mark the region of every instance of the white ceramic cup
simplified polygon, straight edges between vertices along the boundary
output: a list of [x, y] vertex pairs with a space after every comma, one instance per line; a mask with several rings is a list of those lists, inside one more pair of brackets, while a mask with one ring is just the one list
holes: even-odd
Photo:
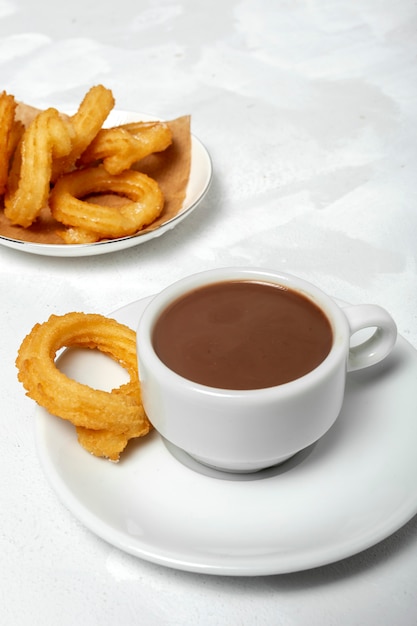
[[[397, 332], [395, 323], [385, 309], [375, 305], [364, 304], [342, 307], [317, 287], [297, 277], [271, 270], [235, 267], [211, 270], [189, 276], [169, 286], [153, 298], [146, 308], [139, 322], [137, 334], [138, 362], [144, 408], [153, 426], [164, 438], [201, 463], [224, 471], [235, 472], [252, 472], [279, 464], [315, 442], [326, 433], [338, 417], [342, 406], [347, 372], [368, 367], [384, 359], [390, 352], [395, 344]], [[159, 359], [153, 347], [152, 336], [155, 322], [168, 305], [187, 292], [208, 284], [229, 280], [247, 280], [277, 284], [299, 292], [320, 307], [327, 317], [332, 327], [333, 341], [329, 354], [316, 368], [300, 378], [278, 386], [251, 390], [233, 390], [213, 388], [187, 380], [170, 369]], [[351, 347], [352, 335], [365, 328], [377, 329], [359, 345]]]

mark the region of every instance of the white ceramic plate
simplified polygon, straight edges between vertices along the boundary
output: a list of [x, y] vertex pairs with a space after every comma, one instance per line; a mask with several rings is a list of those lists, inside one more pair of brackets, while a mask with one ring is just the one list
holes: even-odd
[[[96, 243], [71, 245], [65, 244], [43, 244], [24, 241], [6, 237], [0, 235], [0, 245], [16, 249], [28, 253], [58, 257], [78, 257], [98, 255], [117, 251], [135, 246], [160, 236], [172, 229], [188, 216], [200, 203], [208, 191], [212, 177], [212, 165], [210, 155], [205, 147], [198, 138], [191, 135], [191, 170], [185, 198], [182, 209], [178, 214], [155, 230], [113, 240], [104, 240]], [[111, 126], [139, 120], [147, 121], [155, 118], [146, 114], [118, 111], [112, 111], [106, 121], [106, 126]]]
[[[233, 477], [202, 468], [177, 451], [170, 452], [157, 433], [132, 443], [118, 464], [92, 457], [79, 446], [72, 426], [38, 408], [36, 424], [38, 450], [46, 475], [61, 500], [86, 527], [111, 544], [137, 557], [177, 569], [213, 574], [246, 576], [287, 573], [323, 565], [355, 554], [379, 542], [397, 530], [417, 513], [417, 391], [417, 352], [400, 336], [394, 351], [386, 361], [365, 371], [349, 374], [344, 407], [338, 421], [322, 440], [279, 468], [252, 475], [238, 475]], [[110, 360], [95, 352], [66, 351], [62, 367], [70, 375], [89, 384], [108, 389], [126, 380], [124, 372]], [[129, 304], [112, 315], [135, 329], [148, 299]]]

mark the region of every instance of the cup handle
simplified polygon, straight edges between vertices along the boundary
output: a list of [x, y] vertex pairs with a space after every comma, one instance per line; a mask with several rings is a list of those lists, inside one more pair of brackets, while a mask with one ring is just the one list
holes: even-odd
[[365, 304], [363, 305], [355, 305], [343, 307], [343, 311], [348, 321], [350, 328], [351, 337], [359, 331], [367, 329], [375, 329], [372, 335], [359, 344], [350, 347], [347, 364], [347, 371], [355, 371], [376, 364], [387, 356], [391, 351], [395, 344], [397, 336], [397, 328], [395, 322], [387, 311], [378, 305]]

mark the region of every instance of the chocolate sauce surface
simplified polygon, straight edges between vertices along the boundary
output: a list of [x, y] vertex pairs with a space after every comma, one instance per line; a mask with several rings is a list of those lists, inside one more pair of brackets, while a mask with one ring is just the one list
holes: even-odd
[[153, 331], [153, 345], [158, 356], [168, 367], [185, 378], [207, 386], [225, 389], [258, 389], [279, 385], [297, 379], [317, 367], [329, 353], [332, 343], [332, 331], [329, 321], [321, 309], [303, 295], [295, 291], [268, 283], [239, 280], [214, 283], [192, 291], [170, 304], [159, 317]]

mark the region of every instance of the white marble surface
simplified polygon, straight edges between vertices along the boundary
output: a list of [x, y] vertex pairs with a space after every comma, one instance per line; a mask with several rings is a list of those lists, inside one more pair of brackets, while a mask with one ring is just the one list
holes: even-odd
[[211, 151], [215, 173], [211, 190], [199, 209], [171, 233], [135, 248], [103, 256], [71, 259], [34, 256], [0, 246], [1, 418], [0, 459], [0, 592], [1, 622], [8, 625], [139, 624], [146, 626], [227, 625], [414, 626], [417, 622], [417, 518], [377, 546], [337, 563], [301, 573], [257, 578], [227, 578], [175, 571], [131, 557], [93, 536], [60, 503], [41, 472], [34, 441], [34, 407], [17, 382], [14, 361], [19, 343], [32, 326], [52, 314], [80, 310], [105, 313], [152, 293], [191, 271], [226, 265], [256, 265], [279, 268], [312, 280], [335, 296], [352, 302], [371, 301], [387, 307], [396, 319], [400, 333], [417, 348], [417, 181], [417, 65], [417, 4], [412, 0], [317, 1], [241, 0], [202, 2], [195, 0], [117, 0], [54, 2], [50, 0], [0, 0], [0, 86], [30, 104], [74, 108], [90, 85], [100, 82], [113, 89], [119, 108], [147, 112], [168, 118], [191, 112], [193, 131]]

